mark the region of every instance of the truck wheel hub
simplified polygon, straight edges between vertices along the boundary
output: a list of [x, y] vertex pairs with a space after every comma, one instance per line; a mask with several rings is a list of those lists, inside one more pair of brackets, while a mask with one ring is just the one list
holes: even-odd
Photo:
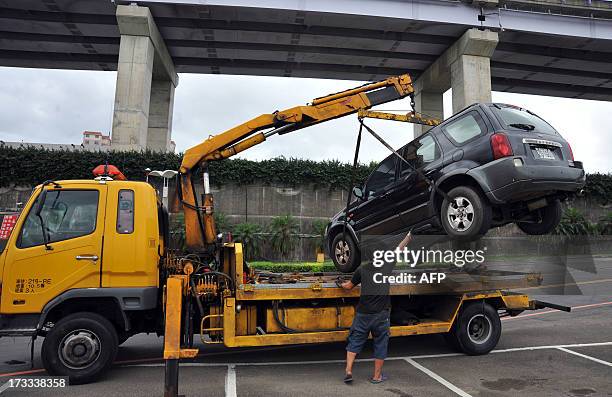
[[59, 346], [59, 357], [64, 365], [72, 369], [81, 369], [87, 367], [97, 360], [100, 353], [100, 340], [96, 334], [88, 330], [76, 330], [65, 336], [62, 340]]
[[470, 319], [467, 326], [468, 335], [470, 339], [473, 343], [480, 344], [485, 343], [490, 337], [492, 333], [492, 326], [491, 322], [489, 318], [482, 314], [477, 314]]

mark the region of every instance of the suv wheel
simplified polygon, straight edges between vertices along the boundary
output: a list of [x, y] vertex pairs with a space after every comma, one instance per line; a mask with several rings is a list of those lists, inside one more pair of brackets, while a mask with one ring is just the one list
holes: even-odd
[[441, 222], [447, 234], [454, 239], [467, 241], [477, 239], [486, 233], [491, 225], [492, 215], [491, 209], [487, 201], [474, 188], [467, 186], [461, 186], [452, 189], [447, 193], [447, 197], [443, 202], [441, 210]]
[[536, 214], [540, 221], [534, 223], [528, 222], [516, 222], [517, 226], [525, 233], [531, 235], [541, 235], [550, 233], [556, 228], [560, 221], [562, 216], [562, 210], [560, 200], [554, 200], [547, 206], [537, 210]]
[[360, 254], [356, 244], [351, 236], [347, 233], [340, 232], [333, 238], [331, 246], [331, 256], [335, 266], [340, 271], [346, 273], [354, 271], [358, 267], [360, 260]]

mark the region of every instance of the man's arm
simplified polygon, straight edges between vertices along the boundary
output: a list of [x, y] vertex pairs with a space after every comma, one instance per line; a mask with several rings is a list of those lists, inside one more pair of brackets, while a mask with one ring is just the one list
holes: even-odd
[[397, 248], [400, 250], [402, 250], [412, 241], [412, 237], [411, 232], [410, 230], [407, 235], [405, 237], [399, 244]]
[[354, 288], [355, 286], [351, 280], [348, 280], [343, 283], [339, 285], [342, 288], [346, 290], [350, 290]]

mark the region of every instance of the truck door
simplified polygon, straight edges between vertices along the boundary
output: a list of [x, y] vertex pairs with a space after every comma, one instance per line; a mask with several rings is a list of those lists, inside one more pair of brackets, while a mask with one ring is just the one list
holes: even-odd
[[[82, 188], [59, 188], [49, 185], [39, 217], [37, 209], [41, 194], [24, 210], [24, 215], [19, 220], [6, 248], [7, 252], [2, 290], [1, 309], [2, 313], [39, 313], [47, 302], [69, 289], [99, 287], [106, 198], [106, 185], [88, 185]], [[45, 227], [47, 244], [43, 232]]]

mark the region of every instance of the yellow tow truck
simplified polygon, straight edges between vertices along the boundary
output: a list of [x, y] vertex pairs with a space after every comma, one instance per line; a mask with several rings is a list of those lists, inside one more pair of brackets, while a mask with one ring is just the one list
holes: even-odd
[[[168, 249], [168, 212], [149, 183], [126, 180], [118, 169], [109, 165], [96, 167], [94, 179], [47, 181], [36, 187], [20, 215], [0, 257], [0, 336], [44, 337], [41, 358], [49, 374], [67, 376], [72, 384], [92, 382], [113, 364], [119, 345], [136, 333], [153, 332], [164, 336], [165, 386], [166, 395], [178, 394], [178, 359], [194, 357], [198, 351], [192, 347], [195, 334], [205, 343], [221, 343], [228, 347], [281, 345], [341, 341], [346, 338], [360, 290], [346, 291], [336, 285], [340, 273], [299, 273], [283, 274], [255, 271], [244, 261], [241, 243], [233, 243], [226, 233], [217, 233], [213, 218], [214, 205], [209, 182], [208, 164], [234, 155], [270, 138], [350, 114], [433, 125], [439, 122], [414, 112], [403, 115], [391, 115], [368, 110], [374, 106], [414, 95], [410, 75], [403, 75], [315, 99], [310, 104], [256, 117], [225, 132], [215, 135], [185, 152], [177, 180], [177, 201], [185, 215], [186, 251]], [[491, 271], [474, 274], [451, 274], [439, 285], [398, 285], [390, 288], [394, 304], [426, 308], [417, 324], [391, 325], [391, 336], [443, 333], [454, 347], [469, 354], [485, 354], [495, 347], [501, 331], [500, 315], [516, 315], [523, 311], [546, 307], [564, 308], [531, 300], [525, 295], [508, 292], [512, 289], [539, 286], [541, 275]], [[203, 191], [196, 189], [196, 180], [202, 180]]]

